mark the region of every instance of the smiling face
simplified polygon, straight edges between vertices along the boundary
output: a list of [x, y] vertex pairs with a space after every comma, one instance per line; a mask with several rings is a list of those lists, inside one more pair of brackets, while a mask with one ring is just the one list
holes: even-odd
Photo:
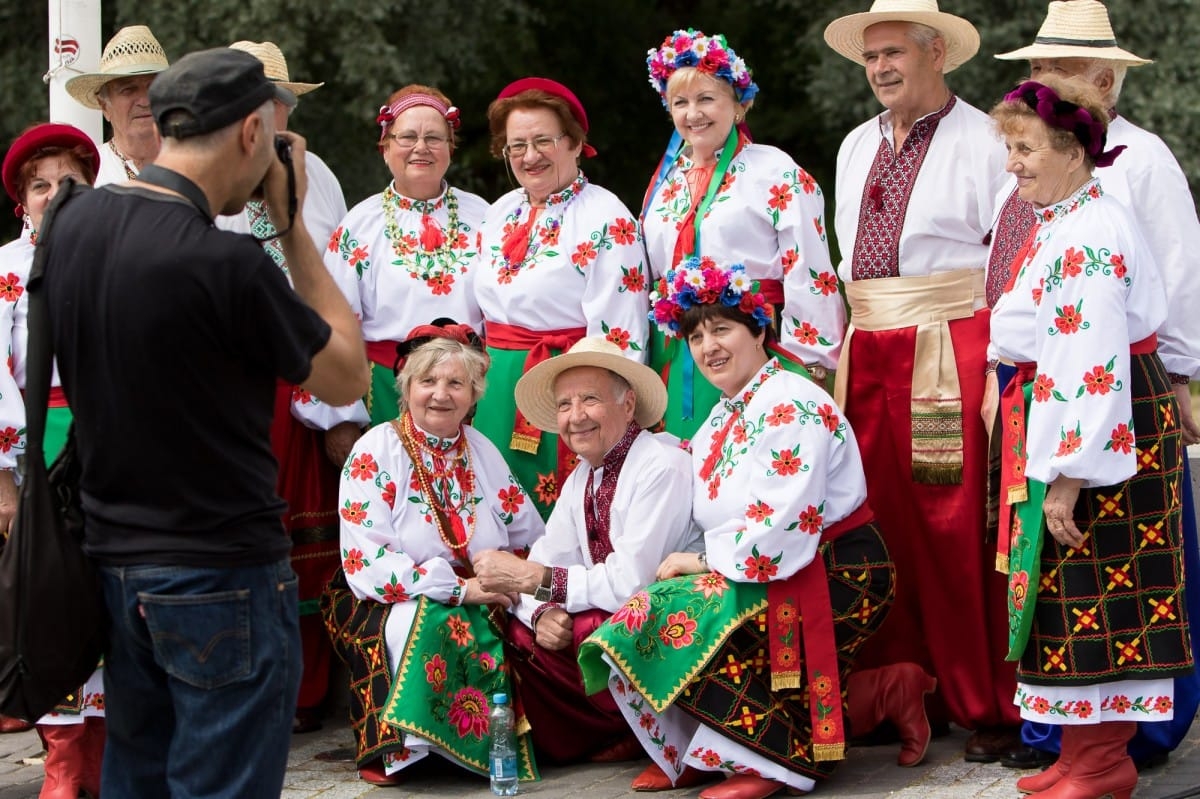
[[445, 438], [454, 436], [476, 400], [471, 379], [460, 357], [449, 357], [437, 364], [425, 374], [413, 376], [404, 392], [407, 407], [415, 424], [428, 433]]
[[607, 370], [599, 367], [584, 366], [566, 370], [557, 377], [554, 387], [559, 435], [566, 446], [595, 468], [602, 465], [604, 456], [620, 440], [634, 417], [636, 401], [634, 392]]
[[1030, 116], [1011, 126], [1004, 135], [1008, 155], [1006, 170], [1016, 177], [1019, 197], [1039, 208], [1051, 205], [1067, 197], [1085, 181], [1090, 172], [1083, 164], [1082, 147], [1075, 146], [1068, 151], [1057, 150], [1051, 142], [1049, 129], [1041, 120]]
[[703, 165], [714, 158], [716, 150], [724, 145], [741, 109], [735, 98], [733, 88], [727, 83], [692, 68], [678, 70], [668, 83], [667, 103], [677, 132], [691, 147], [694, 160]]
[[944, 101], [945, 88], [942, 73], [945, 57], [945, 44], [941, 38], [935, 38], [925, 47], [912, 37], [912, 24], [905, 22], [885, 22], [872, 25], [865, 30], [863, 55], [866, 73], [870, 86], [878, 101], [895, 114], [911, 122], [939, 108]]
[[441, 113], [431, 106], [419, 105], [407, 109], [396, 117], [382, 143], [382, 155], [395, 181], [397, 191], [407, 198], [426, 200], [441, 194], [441, 185], [450, 162], [451, 149], [449, 125]]
[[692, 356], [704, 377], [726, 397], [731, 397], [750, 382], [769, 359], [763, 345], [766, 331], [761, 329], [755, 334], [745, 325], [721, 315], [714, 315], [702, 320], [686, 337]]
[[[508, 146], [525, 143], [524, 152], [519, 156], [508, 157], [508, 162], [516, 179], [528, 194], [532, 205], [542, 205], [550, 195], [564, 190], [578, 175], [577, 161], [581, 151], [581, 145], [565, 134], [558, 116], [548, 108], [513, 108], [505, 122], [505, 141]], [[555, 140], [553, 144], [537, 147], [533, 142]]]

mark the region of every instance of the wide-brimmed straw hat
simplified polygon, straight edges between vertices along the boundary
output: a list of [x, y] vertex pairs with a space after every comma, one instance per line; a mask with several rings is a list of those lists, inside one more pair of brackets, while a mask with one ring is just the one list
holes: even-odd
[[297, 96], [310, 92], [324, 85], [324, 82], [316, 83], [308, 83], [291, 81], [286, 60], [279, 47], [274, 42], [253, 42], [244, 40], [233, 43], [229, 47], [251, 53], [263, 63], [265, 73], [268, 79], [288, 89]]
[[824, 30], [824, 39], [830, 47], [844, 57], [861, 65], [865, 65], [863, 54], [865, 28], [882, 22], [909, 22], [922, 24], [938, 30], [947, 45], [943, 73], [948, 73], [970, 60], [979, 49], [980, 37], [974, 26], [964, 18], [940, 11], [936, 0], [875, 0], [869, 11], [849, 15], [835, 19]]
[[581, 339], [565, 353], [541, 362], [528, 371], [515, 385], [516, 404], [526, 419], [540, 429], [549, 432], [558, 432], [556, 397], [554, 393], [554, 383], [561, 373], [571, 368], [588, 366], [602, 368], [618, 374], [627, 381], [634, 390], [636, 401], [634, 418], [642, 428], [652, 427], [663, 417], [667, 404], [667, 393], [660, 376], [649, 367], [625, 357], [619, 347], [602, 336], [592, 336]]
[[164, 71], [169, 65], [163, 48], [147, 26], [135, 25], [120, 29], [107, 43], [102, 54], [97, 72], [81, 74], [70, 79], [65, 85], [67, 92], [77, 101], [88, 108], [99, 109], [98, 91], [110, 81], [125, 77], [154, 74]]
[[1119, 47], [1105, 6], [1097, 0], [1055, 0], [1049, 3], [1047, 15], [1036, 36], [1032, 45], [994, 56], [1002, 60], [1028, 60], [1038, 58], [1087, 58], [1122, 62], [1131, 67], [1153, 63]]

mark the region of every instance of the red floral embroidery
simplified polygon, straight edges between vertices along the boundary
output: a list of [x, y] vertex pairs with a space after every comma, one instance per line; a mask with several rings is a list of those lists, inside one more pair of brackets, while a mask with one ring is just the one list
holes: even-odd
[[795, 420], [795, 406], [787, 404], [779, 404], [774, 407], [771, 413], [766, 419], [768, 425], [772, 427], [793, 423]]
[[793, 336], [801, 343], [807, 345], [814, 345], [818, 343], [819, 339], [819, 330], [806, 321], [799, 327], [793, 330]]
[[829, 432], [837, 432], [840, 425], [840, 418], [831, 404], [823, 404], [817, 411], [819, 417]]
[[352, 575], [356, 573], [364, 567], [363, 552], [357, 548], [353, 548], [346, 552], [343, 562], [343, 569], [347, 575]]
[[19, 276], [11, 272], [4, 278], [0, 278], [0, 299], [10, 302], [16, 302], [20, 296], [24, 293], [24, 289], [20, 284], [20, 280]]
[[1075, 712], [1078, 717], [1082, 719], [1089, 718], [1093, 713], [1093, 706], [1088, 700], [1081, 700], [1076, 705]]
[[728, 584], [725, 577], [717, 572], [711, 571], [700, 575], [696, 578], [693, 584], [696, 589], [704, 594], [705, 599], [709, 599], [713, 596], [721, 596], [728, 588]]
[[756, 522], [761, 522], [769, 518], [774, 513], [774, 509], [766, 503], [760, 500], [748, 506], [746, 513], [746, 517]]
[[354, 248], [349, 257], [348, 262], [349, 266], [356, 266], [358, 263], [367, 259], [369, 255], [366, 247], [361, 246]]
[[1033, 397], [1035, 402], [1043, 402], [1047, 401], [1052, 397], [1055, 384], [1052, 378], [1044, 374], [1038, 374], [1033, 385]]
[[0, 432], [0, 451], [7, 453], [20, 442], [20, 435], [17, 429], [11, 426], [8, 426]]
[[553, 504], [557, 499], [559, 491], [554, 473], [549, 474], [539, 474], [537, 485], [535, 489], [539, 502], [545, 505]]
[[622, 350], [627, 350], [629, 347], [630, 333], [618, 327], [611, 327], [606, 335], [606, 339], [610, 342], [616, 345]]
[[361, 525], [368, 515], [366, 510], [370, 502], [354, 502], [347, 500], [344, 504], [343, 508], [340, 509], [340, 513], [343, 519], [352, 524]]
[[426, 284], [432, 291], [433, 295], [448, 295], [452, 292], [452, 288], [454, 283], [454, 276], [447, 274], [442, 274], [438, 275], [434, 275], [426, 279]]
[[1071, 334], [1077, 332], [1083, 322], [1082, 314], [1076, 310], [1076, 306], [1072, 305], [1067, 305], [1059, 309], [1056, 317], [1054, 323], [1059, 332], [1066, 334]]
[[386, 603], [399, 603], [408, 601], [410, 597], [404, 589], [403, 585], [395, 581], [393, 575], [393, 580], [382, 587], [382, 589], [376, 589], [377, 593], [382, 597], [382, 601]]
[[798, 181], [803, 191], [807, 194], [811, 194], [816, 190], [817, 186], [815, 179], [808, 173], [805, 170], [801, 169], [798, 174]]
[[675, 613], [668, 614], [667, 622], [659, 628], [658, 634], [662, 643], [675, 649], [680, 649], [690, 645], [694, 642], [694, 633], [698, 626], [696, 622], [689, 617], [686, 610], [682, 610]]
[[446, 625], [449, 629], [450, 638], [457, 646], [464, 647], [474, 640], [474, 636], [467, 621], [456, 615], [452, 615], [447, 620]]
[[440, 693], [444, 686], [447, 676], [447, 663], [440, 655], [435, 653], [425, 664], [426, 680], [432, 687], [435, 692]]
[[382, 499], [388, 507], [394, 509], [396, 496], [396, 484], [390, 480], [382, 489]]
[[1123, 714], [1132, 708], [1133, 704], [1125, 695], [1118, 695], [1111, 698], [1110, 708], [1118, 714]]
[[1063, 273], [1065, 277], [1073, 277], [1080, 274], [1082, 265], [1085, 259], [1084, 253], [1072, 247], [1065, 252], [1062, 260], [1063, 268]]
[[1082, 438], [1078, 430], [1070, 430], [1062, 433], [1060, 442], [1055, 455], [1059, 457], [1075, 453], [1081, 448], [1082, 442]]
[[372, 479], [379, 470], [378, 464], [370, 453], [363, 453], [351, 460], [350, 473], [351, 478], [365, 481]]
[[1154, 711], [1161, 714], [1164, 714], [1171, 710], [1173, 706], [1172, 700], [1166, 696], [1160, 696], [1155, 700], [1154, 707]]
[[802, 465], [801, 461], [795, 450], [783, 450], [779, 452], [773, 452], [774, 459], [772, 462], [772, 468], [781, 476], [789, 476], [797, 473]]
[[342, 236], [344, 230], [344, 226], [338, 226], [333, 232], [327, 243], [327, 250], [330, 252], [337, 252], [339, 247], [339, 242]]
[[622, 283], [627, 290], [634, 292], [639, 292], [645, 289], [646, 284], [644, 272], [639, 267], [623, 270]]
[[829, 296], [838, 293], [838, 283], [835, 275], [829, 272], [821, 272], [814, 281], [814, 287], [820, 291], [823, 296]]
[[483, 693], [476, 688], [464, 687], [457, 693], [452, 702], [448, 715], [450, 723], [455, 726], [460, 737], [465, 737], [469, 733], [479, 740], [483, 739], [488, 730], [488, 707]]
[[1133, 434], [1125, 423], [1119, 423], [1117, 427], [1112, 430], [1111, 439], [1106, 448], [1124, 454], [1129, 454], [1132, 450], [1134, 442]]
[[770, 193], [771, 197], [768, 201], [768, 207], [779, 210], [785, 210], [793, 197], [790, 186], [786, 184], [770, 187]]
[[777, 574], [778, 567], [768, 555], [751, 555], [746, 558], [744, 562], [746, 578], [761, 582], [767, 582]]
[[609, 228], [610, 233], [612, 234], [615, 242], [620, 245], [628, 245], [634, 243], [636, 236], [636, 227], [632, 220], [627, 218], [618, 218]]
[[782, 255], [782, 269], [785, 276], [789, 275], [799, 259], [799, 252], [798, 248], [791, 248], [784, 251]]
[[1105, 395], [1110, 391], [1115, 381], [1114, 375], [1101, 365], [1096, 365], [1090, 372], [1086, 372], [1083, 376], [1083, 382], [1086, 387], [1087, 393]]
[[525, 499], [524, 495], [518, 486], [511, 485], [506, 488], [502, 489], [498, 492], [498, 499], [500, 500], [502, 509], [505, 513], [514, 514], [518, 512]]
[[800, 529], [805, 533], [814, 534], [819, 534], [823, 527], [823, 516], [820, 510], [816, 506], [810, 505], [800, 513], [799, 520]]
[[572, 263], [581, 269], [587, 266], [596, 259], [598, 254], [594, 244], [589, 240], [578, 245], [575, 252], [571, 257]]
[[1111, 262], [1114, 269], [1114, 274], [1118, 279], [1123, 279], [1127, 273], [1127, 268], [1125, 264], [1123, 255], [1117, 254], [1112, 257]]
[[628, 632], [633, 633], [639, 632], [646, 620], [650, 604], [648, 595], [644, 590], [639, 592], [632, 597], [614, 613], [611, 619], [613, 625], [624, 624]]

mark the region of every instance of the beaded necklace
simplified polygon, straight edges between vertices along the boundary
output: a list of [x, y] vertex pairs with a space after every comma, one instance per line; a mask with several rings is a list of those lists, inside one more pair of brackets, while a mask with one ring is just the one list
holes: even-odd
[[442, 232], [442, 239], [439, 245], [428, 249], [423, 242], [418, 242], [419, 250], [412, 246], [413, 236], [405, 236], [397, 220], [397, 211], [420, 211], [423, 217], [432, 215], [442, 205], [443, 199], [436, 202], [412, 200], [401, 195], [389, 185], [384, 189], [382, 201], [385, 225], [385, 236], [392, 244], [393, 250], [401, 258], [414, 254], [418, 256], [408, 265], [409, 272], [416, 278], [427, 281], [448, 272], [454, 273], [454, 265], [458, 259], [454, 252], [460, 241], [458, 206], [458, 198], [452, 187], [447, 187], [444, 193], [444, 201], [448, 216], [447, 228]]
[[[413, 468], [422, 492], [431, 509], [434, 522], [441, 539], [460, 562], [470, 564], [467, 548], [475, 533], [477, 499], [474, 494], [474, 476], [464, 430], [460, 425], [457, 441], [445, 448], [431, 445], [428, 437], [416, 428], [410, 413], [406, 411], [400, 420], [394, 420], [392, 424], [413, 463]], [[458, 504], [452, 504], [450, 482], [457, 473], [463, 498]], [[443, 480], [446, 489], [440, 497], [434, 489], [434, 480]], [[468, 508], [469, 529], [464, 527], [459, 513]], [[435, 472], [426, 467], [422, 453], [429, 454]]]
[[111, 138], [107, 143], [110, 149], [116, 157], [120, 160], [128, 179], [133, 181], [137, 176], [137, 172], [130, 168], [129, 163], [129, 159], [117, 150], [114, 142]]

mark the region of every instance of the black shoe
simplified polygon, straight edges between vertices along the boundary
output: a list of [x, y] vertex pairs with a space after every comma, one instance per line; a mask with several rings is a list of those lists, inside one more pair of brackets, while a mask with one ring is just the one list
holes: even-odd
[[1054, 753], [1041, 750], [1022, 744], [1000, 757], [999, 761], [1004, 767], [1020, 769], [1044, 769], [1056, 761], [1057, 757]]
[[969, 762], [988, 763], [1000, 761], [1004, 757], [1025, 746], [1021, 740], [1019, 727], [995, 727], [993, 728], [982, 728], [973, 732], [966, 742], [964, 753], [964, 759]]

